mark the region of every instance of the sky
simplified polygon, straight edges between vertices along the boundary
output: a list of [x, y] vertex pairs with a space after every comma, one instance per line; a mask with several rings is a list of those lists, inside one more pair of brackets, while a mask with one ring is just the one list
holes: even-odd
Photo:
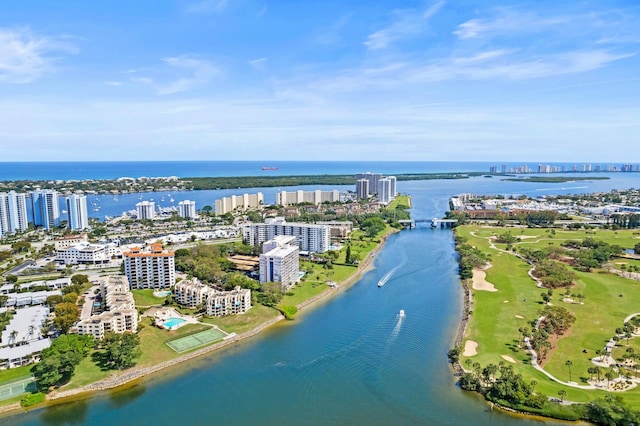
[[640, 3], [636, 0], [549, 1], [467, 0], [412, 1], [236, 0], [112, 0], [106, 1], [24, 0], [0, 2], [0, 161], [191, 160], [287, 160], [546, 161], [550, 162], [597, 161], [640, 162]]

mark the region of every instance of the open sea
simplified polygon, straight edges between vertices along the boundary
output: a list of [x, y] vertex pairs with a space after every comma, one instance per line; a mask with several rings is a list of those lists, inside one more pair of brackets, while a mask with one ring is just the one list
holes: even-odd
[[[446, 354], [452, 345], [462, 310], [462, 295], [451, 230], [420, 227], [393, 235], [375, 258], [374, 269], [368, 272], [352, 287], [303, 312], [293, 321], [279, 323], [255, 337], [210, 355], [150, 377], [127, 389], [93, 394], [86, 398], [1, 418], [0, 423], [16, 425], [112, 425], [123, 424], [164, 425], [187, 424], [262, 425], [511, 425], [556, 424], [548, 420], [510, 415], [490, 408], [478, 395], [460, 391], [448, 367]], [[278, 166], [280, 174], [348, 174], [364, 171], [389, 173], [488, 170], [487, 163], [197, 163], [39, 163], [0, 165], [0, 179], [32, 178], [55, 179], [110, 178], [122, 176], [183, 176], [254, 175], [263, 173], [261, 166]], [[398, 181], [398, 191], [412, 195], [412, 218], [441, 217], [447, 208], [449, 196], [460, 193], [533, 195], [583, 193], [639, 187], [640, 175], [636, 173], [612, 173], [609, 180], [585, 181], [554, 184], [503, 181], [498, 178], [479, 177], [461, 180]], [[177, 202], [179, 196], [196, 200], [199, 207], [222, 195], [225, 191], [190, 191], [170, 195]], [[113, 197], [100, 196], [100, 212], [126, 207], [115, 203]], [[167, 193], [127, 194], [133, 206], [140, 196], [167, 200]], [[263, 190], [266, 203], [278, 188], [252, 188], [237, 193]], [[377, 281], [388, 275], [386, 286], [377, 288]], [[401, 308], [407, 313], [403, 319], [397, 315]]]

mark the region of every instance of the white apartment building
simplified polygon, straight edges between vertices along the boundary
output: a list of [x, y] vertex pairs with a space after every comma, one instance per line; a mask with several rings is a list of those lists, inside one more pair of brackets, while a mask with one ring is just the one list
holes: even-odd
[[63, 237], [59, 237], [54, 239], [54, 245], [56, 250], [60, 250], [65, 249], [78, 244], [88, 242], [87, 234], [82, 234], [78, 235], [67, 235]]
[[206, 312], [208, 316], [218, 317], [245, 313], [251, 306], [251, 290], [238, 287], [231, 291], [221, 291], [200, 282], [195, 278], [191, 280], [183, 280], [177, 283], [174, 289], [175, 299], [178, 303], [193, 308], [203, 304], [206, 308]]
[[135, 307], [135, 303], [127, 278], [122, 276], [100, 277], [99, 287], [94, 291], [93, 295], [85, 297], [85, 304], [82, 311], [81, 319], [75, 326], [79, 334], [88, 334], [97, 339], [103, 339], [107, 332], [121, 333], [128, 332], [136, 332], [138, 324], [138, 313]]
[[85, 195], [79, 194], [74, 194], [66, 198], [68, 218], [68, 228], [75, 230], [88, 229], [88, 222], [87, 199]]
[[137, 247], [132, 249], [128, 252], [123, 253], [125, 273], [132, 288], [141, 289], [151, 288], [154, 289], [174, 287], [175, 281], [175, 255], [173, 251], [164, 251], [161, 244], [152, 244], [149, 250], [143, 250]]
[[248, 311], [251, 307], [251, 290], [237, 287], [231, 291], [217, 292], [210, 294], [206, 303], [206, 309], [207, 315], [215, 317], [220, 317], [229, 315], [242, 314]]
[[262, 207], [264, 204], [264, 197], [263, 193], [259, 192], [255, 194], [250, 194], [246, 193], [239, 196], [234, 195], [215, 200], [214, 207], [215, 205], [215, 214], [218, 216], [234, 211], [245, 211]]
[[137, 218], [139, 220], [147, 219], [152, 220], [155, 218], [155, 202], [151, 201], [143, 201], [136, 204]]
[[243, 239], [245, 243], [254, 246], [270, 240], [279, 235], [295, 236], [297, 245], [300, 251], [321, 253], [328, 251], [330, 244], [330, 227], [326, 225], [322, 225], [301, 223], [287, 223], [283, 217], [267, 218], [265, 223], [251, 223], [243, 225], [242, 229], [243, 233]]
[[10, 233], [14, 233], [27, 230], [28, 226], [26, 199], [26, 194], [18, 193], [11, 191], [7, 193], [0, 193], [0, 238], [1, 238]]
[[396, 195], [396, 178], [393, 176], [383, 178], [378, 181], [378, 187], [377, 191], [378, 197], [378, 201], [383, 204], [388, 204], [395, 199]]
[[210, 293], [215, 290], [211, 287], [201, 282], [196, 278], [189, 280], [182, 280], [177, 283], [174, 288], [175, 302], [193, 309], [200, 305], [204, 305]]
[[31, 193], [32, 207], [32, 221], [35, 226], [41, 226], [47, 230], [55, 227], [59, 225], [60, 218], [59, 199], [57, 191], [53, 190], [47, 190], [37, 189]]
[[369, 186], [369, 180], [365, 179], [360, 179], [356, 181], [356, 195], [358, 199], [364, 199], [368, 198], [370, 193]]
[[283, 290], [287, 290], [297, 283], [299, 278], [299, 252], [297, 245], [296, 237], [292, 236], [279, 235], [268, 241], [263, 244], [263, 251], [259, 259], [260, 283], [263, 284], [267, 282], [276, 282], [280, 283]]
[[83, 242], [73, 246], [56, 250], [56, 261], [67, 265], [82, 264], [97, 264], [109, 262], [113, 256], [117, 256], [121, 255], [121, 251], [115, 243], [99, 244], [91, 244], [87, 242]]
[[368, 185], [369, 191], [368, 196], [374, 195], [378, 188], [378, 182], [383, 176], [379, 173], [375, 173], [368, 172], [364, 173], [360, 173], [356, 174], [355, 178], [356, 182], [359, 180], [366, 179], [369, 183], [369, 187]]
[[338, 190], [326, 191], [317, 190], [311, 191], [305, 191], [299, 190], [290, 192], [284, 191], [276, 193], [276, 204], [283, 206], [305, 203], [310, 203], [318, 205], [324, 202], [340, 202], [340, 194]]
[[189, 219], [193, 219], [197, 218], [196, 207], [195, 201], [187, 200], [178, 202], [178, 212], [179, 216], [185, 218]]

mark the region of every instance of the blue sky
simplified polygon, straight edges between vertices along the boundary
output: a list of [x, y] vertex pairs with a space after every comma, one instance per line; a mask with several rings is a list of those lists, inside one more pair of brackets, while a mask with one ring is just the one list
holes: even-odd
[[223, 0], [107, 1], [3, 1], [0, 7], [0, 161], [109, 160], [332, 160], [640, 161], [640, 6], [637, 1], [389, 1]]

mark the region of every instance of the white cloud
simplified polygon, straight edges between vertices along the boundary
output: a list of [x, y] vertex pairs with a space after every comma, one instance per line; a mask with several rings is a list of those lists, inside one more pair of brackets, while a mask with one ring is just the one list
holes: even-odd
[[265, 71], [266, 69], [267, 58], [263, 57], [261, 58], [254, 59], [249, 61], [249, 63], [252, 67], [261, 71]]
[[49, 37], [36, 34], [27, 28], [7, 29], [0, 28], [0, 81], [15, 83], [28, 83], [53, 70], [56, 59], [53, 52], [76, 53], [77, 49], [61, 37]]
[[375, 32], [369, 35], [367, 39], [363, 44], [370, 50], [379, 50], [387, 48], [393, 42], [399, 39], [412, 35], [418, 34], [422, 32], [424, 28], [425, 22], [435, 15], [444, 5], [444, 1], [440, 1], [427, 8], [422, 14], [418, 14], [413, 10], [408, 10], [396, 12], [397, 16], [395, 21], [388, 27]]
[[[211, 80], [214, 76], [218, 75], [222, 72], [208, 61], [187, 55], [163, 58], [163, 62], [168, 66], [158, 72], [164, 74], [186, 73], [186, 75], [171, 79], [145, 76], [136, 77], [132, 77], [131, 81], [139, 83], [153, 87], [159, 95], [169, 95], [188, 91], [205, 84]], [[138, 71], [131, 71], [135, 74]]]

